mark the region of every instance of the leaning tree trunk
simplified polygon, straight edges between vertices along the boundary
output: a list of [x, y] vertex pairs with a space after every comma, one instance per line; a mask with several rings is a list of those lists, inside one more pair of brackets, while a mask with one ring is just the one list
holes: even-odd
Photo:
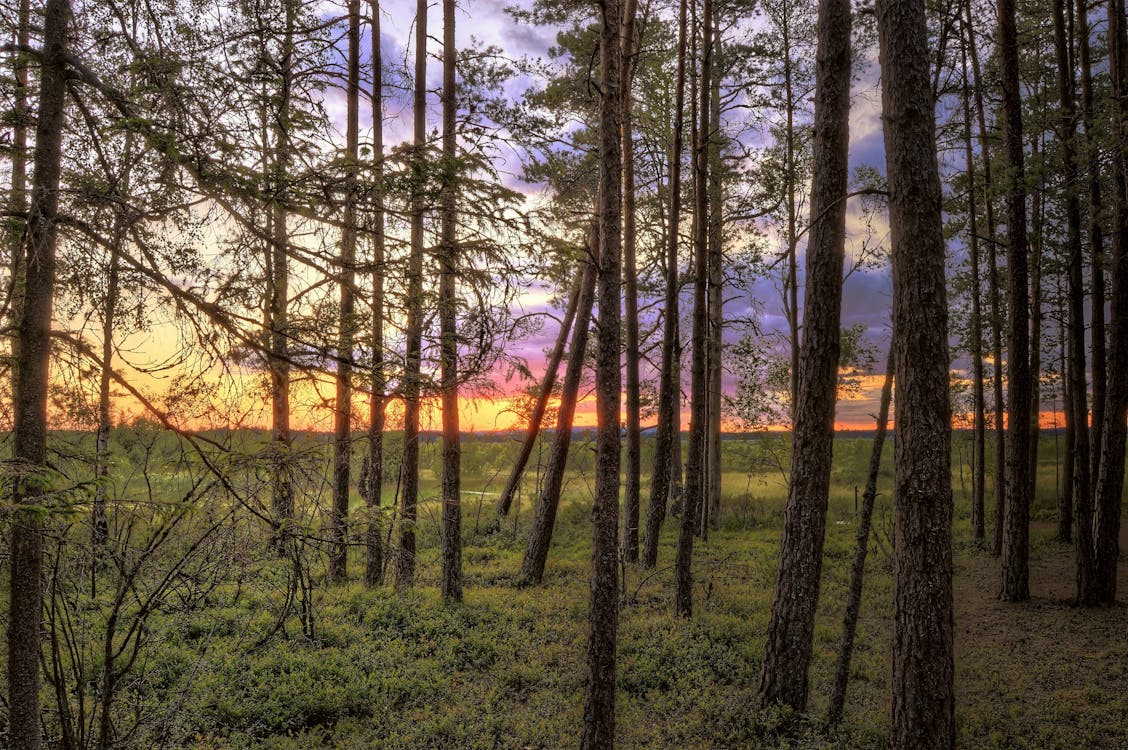
[[583, 263], [582, 281], [578, 290], [575, 322], [572, 335], [570, 353], [562, 388], [552, 452], [540, 495], [535, 508], [529, 536], [518, 579], [524, 585], [539, 584], [542, 580], [558, 508], [564, 473], [572, 436], [573, 421], [584, 364], [595, 291], [595, 277], [594, 259], [598, 245], [598, 229], [593, 226], [588, 244], [590, 258]]
[[24, 239], [23, 293], [16, 327], [13, 394], [14, 422], [11, 471], [13, 512], [10, 521], [10, 562], [7, 660], [8, 674], [8, 739], [12, 747], [35, 750], [41, 747], [39, 672], [42, 608], [43, 524], [38, 507], [48, 499], [42, 497], [50, 480], [47, 451], [47, 401], [51, 321], [56, 272], [57, 221], [67, 69], [67, 36], [71, 10], [69, 0], [47, 0], [43, 18], [43, 36], [31, 199]]
[[857, 624], [859, 616], [873, 510], [877, 493], [877, 484], [888, 423], [895, 367], [894, 350], [891, 344], [888, 356], [876, 423], [876, 429], [855, 539], [855, 551], [852, 565], [850, 585], [843, 623], [843, 630], [829, 706], [827, 723], [832, 726], [840, 724], [842, 719]]
[[985, 538], [985, 461], [986, 457], [984, 372], [982, 344], [983, 344], [980, 265], [981, 259], [978, 219], [975, 160], [972, 135], [971, 84], [968, 75], [966, 46], [962, 51], [962, 105], [965, 167], [967, 172], [968, 192], [968, 207], [967, 211], [969, 260], [971, 283], [970, 351], [973, 371], [973, 444], [974, 465], [972, 485], [972, 516], [973, 538], [981, 544]]
[[618, 570], [618, 526], [621, 454], [620, 439], [620, 400], [622, 384], [620, 335], [622, 207], [621, 52], [622, 7], [619, 0], [600, 1], [600, 69], [599, 187], [598, 214], [599, 231], [598, 280], [598, 319], [595, 373], [597, 423], [595, 489], [592, 516], [592, 553], [586, 686], [584, 700], [581, 748], [585, 750], [610, 750], [614, 747], [615, 719], [616, 649], [619, 599]]
[[1007, 480], [1002, 554], [1003, 562], [1001, 598], [1007, 601], [1026, 601], [1029, 597], [1029, 584], [1030, 446], [1030, 405], [1032, 392], [1030, 356], [1028, 244], [1026, 226], [1026, 202], [1018, 46], [1014, 0], [997, 0], [998, 44], [1002, 90], [1003, 139], [1005, 162], [1008, 171], [1006, 200], [1007, 216], [1008, 302], [1010, 314], [1008, 325], [1008, 431]]
[[653, 568], [656, 564], [661, 526], [666, 514], [668, 497], [672, 495], [674, 466], [680, 463], [674, 455], [675, 449], [680, 453], [680, 444], [678, 440], [680, 399], [679, 293], [678, 250], [681, 209], [681, 166], [686, 66], [687, 0], [679, 0], [678, 44], [673, 133], [669, 167], [669, 222], [666, 240], [665, 298], [658, 409], [659, 409], [650, 500], [642, 559], [642, 567]]
[[942, 199], [935, 148], [934, 108], [928, 81], [928, 40], [924, 0], [879, 0], [876, 6], [881, 63], [883, 113], [893, 265], [894, 356], [897, 379], [894, 514], [895, 536], [891, 747], [916, 750], [955, 747], [952, 571], [951, 427]]
[[411, 214], [410, 247], [407, 271], [407, 312], [403, 387], [404, 409], [404, 439], [401, 464], [401, 511], [399, 543], [396, 560], [395, 589], [400, 590], [411, 588], [414, 582], [416, 541], [415, 534], [419, 488], [419, 436], [423, 314], [422, 310], [425, 194], [423, 182], [426, 171], [426, 138], [427, 0], [416, 0], [415, 73], [413, 103], [414, 132], [411, 165], [413, 180], [410, 210]]
[[444, 32], [442, 110], [443, 177], [441, 199], [442, 214], [439, 295], [442, 422], [443, 426], [441, 491], [442, 499], [441, 572], [440, 588], [445, 602], [462, 601], [460, 429], [459, 416], [457, 310], [456, 284], [458, 269], [458, 247], [456, 237], [456, 189], [457, 167], [455, 120], [457, 107], [456, 92], [455, 0], [443, 0]]
[[1126, 417], [1128, 410], [1128, 45], [1124, 0], [1108, 0], [1108, 32], [1112, 89], [1114, 134], [1113, 175], [1114, 201], [1112, 243], [1112, 299], [1110, 317], [1109, 375], [1107, 385], [1102, 451], [1095, 503], [1096, 601], [1109, 606], [1115, 602], [1125, 467]]
[[349, 11], [346, 97], [347, 101], [345, 197], [340, 258], [340, 329], [337, 350], [333, 450], [333, 484], [331, 522], [330, 576], [334, 581], [343, 582], [347, 577], [347, 529], [350, 493], [351, 435], [351, 406], [352, 396], [351, 377], [355, 320], [354, 278], [357, 232], [356, 209], [356, 161], [358, 156], [359, 110], [359, 35], [360, 31], [359, 0], [349, 0]]
[[570, 294], [568, 304], [556, 339], [548, 360], [537, 397], [520, 451], [496, 507], [496, 517], [493, 528], [499, 530], [502, 518], [507, 517], [540, 431], [550, 398], [553, 392], [558, 372], [575, 316], [580, 296], [582, 281], [582, 274], [575, 278]]
[[365, 537], [366, 558], [365, 583], [370, 588], [384, 584], [384, 558], [381, 511], [384, 476], [384, 433], [386, 417], [386, 375], [384, 359], [385, 254], [386, 248], [385, 232], [383, 110], [383, 69], [381, 41], [380, 0], [370, 0], [372, 20], [371, 31], [372, 79], [373, 177], [375, 188], [373, 199], [372, 256], [371, 340], [372, 356], [371, 390], [368, 433], [368, 473], [365, 497], [368, 515]]
[[712, 50], [712, 0], [704, 0], [701, 76], [697, 86], [699, 123], [694, 141], [695, 188], [694, 235], [695, 258], [694, 267], [694, 301], [692, 331], [691, 378], [691, 417], [682, 523], [679, 533], [675, 562], [675, 611], [679, 616], [689, 618], [692, 613], [692, 553], [698, 518], [705, 495], [704, 471], [705, 467], [707, 391], [706, 373], [707, 341], [707, 221], [708, 205], [706, 188], [708, 165], [707, 143], [710, 130], [710, 110]]
[[807, 251], [807, 276], [798, 396], [793, 405], [794, 424], [791, 475], [773, 604], [759, 689], [762, 705], [781, 703], [801, 712], [806, 709], [808, 686], [807, 675], [812, 653], [816, 605], [818, 600], [833, 446], [841, 326], [840, 321], [844, 261], [851, 68], [851, 13], [849, 0], [822, 0], [819, 5], [814, 134], [815, 139], [811, 207], [812, 224]]

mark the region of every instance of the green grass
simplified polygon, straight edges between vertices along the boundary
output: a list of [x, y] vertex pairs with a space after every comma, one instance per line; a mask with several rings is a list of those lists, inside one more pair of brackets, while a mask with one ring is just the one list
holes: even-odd
[[[590, 546], [591, 447], [577, 444], [543, 586], [519, 589], [514, 586], [529, 521], [537, 453], [516, 516], [496, 535], [474, 534], [493, 516], [492, 501], [506, 478], [513, 443], [468, 439], [464, 445], [464, 488], [469, 491], [463, 507], [466, 602], [444, 607], [437, 585], [437, 444], [424, 445], [418, 587], [408, 594], [365, 590], [359, 582], [363, 563], [359, 547], [351, 553], [349, 585], [333, 587], [324, 583], [324, 558], [309, 552], [314, 630], [308, 638], [292, 614], [279, 632], [269, 636], [286, 601], [289, 568], [263, 551], [264, 527], [244, 514], [224, 528], [212, 552], [191, 568], [216, 584], [188, 605], [174, 596], [148, 620], [142, 655], [122, 683], [114, 722], [137, 727], [122, 746], [206, 748], [560, 748], [576, 746], [582, 711]], [[834, 666], [854, 535], [854, 488], [864, 486], [870, 441], [859, 437], [838, 440], [829, 509], [825, 562], [811, 673], [811, 717], [755, 709], [755, 690], [773, 589], [785, 489], [778, 465], [787, 466], [786, 440], [725, 441], [722, 524], [695, 550], [695, 618], [689, 622], [673, 618], [671, 569], [677, 521], [665, 523], [657, 573], [625, 567], [626, 603], [620, 615], [617, 709], [620, 748], [881, 748], [886, 747], [892, 575], [891, 447], [884, 466], [860, 624], [844, 727], [828, 734], [821, 725]], [[1128, 748], [1128, 620], [1123, 609], [1084, 613], [1046, 599], [1015, 607], [991, 602], [997, 562], [971, 544], [967, 500], [955, 469], [957, 590], [957, 722], [964, 748]], [[1071, 557], [1043, 525], [1035, 525], [1033, 576], [1066, 573]], [[1051, 519], [1056, 507], [1052, 436], [1043, 439], [1035, 518]], [[129, 461], [122, 446], [116, 472], [125, 493], [141, 497], [140, 483], [124, 483]], [[57, 726], [56, 695], [44, 686], [47, 726]], [[108, 593], [82, 599], [87, 612], [105, 611]], [[165, 472], [161, 493], [183, 488], [184, 477]], [[327, 489], [310, 482], [306, 496], [325, 503]], [[203, 508], [186, 521], [186, 536], [208, 516]], [[105, 620], [90, 616], [91, 643]], [[74, 562], [74, 581], [86, 580]]]

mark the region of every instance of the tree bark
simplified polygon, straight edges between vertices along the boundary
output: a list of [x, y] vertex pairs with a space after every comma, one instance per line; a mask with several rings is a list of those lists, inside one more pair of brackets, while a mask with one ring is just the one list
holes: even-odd
[[1007, 399], [1010, 404], [1008, 430], [1007, 481], [1002, 554], [1003, 572], [1000, 598], [1007, 601], [1024, 601], [1030, 598], [1028, 574], [1030, 494], [1030, 404], [1032, 392], [1030, 365], [1029, 290], [1028, 247], [1026, 221], [1026, 202], [1018, 46], [1014, 0], [997, 0], [998, 31], [997, 38], [1001, 82], [1004, 154], [1007, 173], [1006, 208], [1007, 212], [1008, 304], [1010, 315], [1008, 323], [1008, 358]]
[[985, 538], [985, 462], [986, 458], [984, 369], [982, 345], [983, 341], [980, 267], [981, 259], [978, 218], [975, 159], [972, 133], [971, 84], [968, 74], [966, 45], [962, 50], [962, 106], [965, 154], [968, 190], [968, 240], [971, 283], [970, 352], [973, 374], [973, 444], [974, 466], [972, 485], [972, 516], [973, 538], [981, 544]]
[[582, 274], [576, 277], [570, 292], [569, 301], [556, 339], [548, 360], [535, 405], [528, 424], [525, 437], [512, 470], [496, 507], [495, 529], [500, 527], [501, 519], [507, 517], [519, 485], [539, 434], [548, 403], [553, 393], [558, 371], [573, 324], [581, 294]]
[[[667, 508], [667, 500], [673, 493], [675, 464], [680, 466], [680, 441], [676, 440], [679, 431], [680, 387], [679, 305], [680, 294], [678, 252], [681, 210], [681, 164], [683, 139], [686, 62], [687, 0], [679, 0], [678, 45], [673, 132], [669, 168], [669, 221], [666, 241], [665, 298], [657, 427], [650, 501], [642, 559], [642, 567], [652, 568], [656, 565], [660, 532]], [[675, 444], [679, 455], [675, 457]]]
[[708, 424], [706, 466], [707, 488], [704, 518], [701, 526], [702, 538], [706, 538], [709, 528], [719, 528], [722, 479], [722, 449], [721, 418], [722, 394], [723, 314], [723, 244], [721, 163], [720, 120], [720, 79], [722, 47], [717, 7], [714, 3], [711, 23], [714, 35], [714, 68], [718, 71], [712, 77], [710, 132], [708, 142], [709, 173], [708, 177], [709, 227], [708, 286], [708, 354], [707, 358]]
[[441, 574], [440, 588], [445, 602], [458, 602], [462, 601], [460, 433], [458, 379], [457, 294], [456, 289], [458, 254], [456, 234], [456, 193], [457, 165], [455, 121], [457, 107], [456, 86], [455, 0], [443, 0], [444, 31], [442, 113], [443, 178], [441, 200], [442, 212], [439, 304], [441, 360], [440, 368], [443, 433], [441, 492], [442, 496]]
[[1110, 605], [1115, 604], [1125, 466], [1126, 419], [1128, 411], [1128, 44], [1124, 0], [1108, 0], [1108, 36], [1113, 109], [1113, 175], [1114, 201], [1111, 263], [1112, 277], [1112, 298], [1110, 316], [1109, 370], [1101, 447], [1102, 451], [1095, 500], [1096, 599], [1099, 604]]
[[636, 206], [633, 125], [632, 121], [636, 36], [635, 28], [638, 4], [637, 0], [625, 0], [619, 41], [622, 66], [620, 101], [622, 172], [623, 287], [624, 307], [626, 431], [627, 442], [626, 459], [626, 479], [624, 491], [623, 557], [629, 563], [639, 562], [639, 529], [641, 482], [640, 365], [638, 306], [638, 283], [635, 214]]
[[894, 351], [891, 345], [879, 403], [875, 434], [855, 539], [855, 551], [851, 571], [851, 578], [835, 675], [829, 706], [827, 723], [832, 726], [840, 724], [842, 719], [856, 629], [859, 616], [869, 538], [882, 456], [887, 430], [895, 368]]
[[384, 326], [386, 242], [385, 238], [383, 104], [383, 61], [381, 39], [380, 1], [370, 0], [371, 21], [372, 89], [371, 98], [373, 137], [373, 178], [375, 183], [373, 223], [371, 329], [372, 364], [368, 438], [368, 477], [365, 496], [368, 513], [365, 540], [366, 555], [365, 584], [371, 588], [384, 583], [384, 558], [381, 510], [384, 475], [384, 433], [386, 417], [386, 390]]
[[623, 176], [621, 128], [622, 63], [620, 46], [623, 11], [620, 0], [600, 0], [600, 32], [599, 223], [597, 352], [595, 369], [597, 422], [595, 492], [592, 514], [592, 552], [586, 682], [581, 745], [582, 750], [612, 750], [615, 740], [616, 649], [619, 599], [618, 562], [618, 530], [621, 456], [620, 435], [620, 403], [622, 386], [620, 324], [622, 268], [622, 184]]
[[923, 0], [879, 0], [876, 7], [881, 63], [883, 113], [893, 265], [894, 352], [896, 377], [895, 532], [891, 747], [903, 750], [955, 747], [951, 520], [951, 427], [942, 199], [935, 149], [934, 109], [928, 79], [928, 40]]
[[816, 217], [809, 232], [799, 387], [793, 407], [794, 426], [791, 474], [771, 617], [759, 688], [762, 705], [782, 703], [800, 712], [806, 709], [808, 686], [807, 675], [812, 653], [815, 613], [819, 591], [832, 457], [840, 343], [848, 161], [851, 66], [851, 12], [848, 0], [822, 0], [819, 4], [811, 216]]
[[574, 414], [583, 370], [594, 299], [596, 274], [593, 262], [598, 246], [598, 229], [593, 226], [589, 234], [589, 259], [584, 261], [577, 298], [576, 312], [567, 367], [562, 386], [560, 406], [558, 410], [552, 452], [534, 514], [529, 536], [518, 579], [522, 585], [539, 584], [542, 580], [552, 536], [572, 434]]
[[47, 453], [47, 401], [51, 322], [56, 273], [57, 222], [66, 82], [67, 32], [71, 11], [69, 0], [47, 0], [43, 18], [43, 36], [31, 199], [24, 238], [24, 288], [16, 330], [15, 364], [13, 388], [14, 424], [11, 471], [14, 475], [11, 519], [8, 642], [8, 739], [12, 747], [35, 750], [41, 747], [39, 672], [42, 608], [43, 522], [37, 510], [52, 482]]
[[333, 451], [333, 484], [330, 563], [330, 578], [338, 583], [347, 580], [347, 532], [350, 492], [350, 468], [352, 453], [351, 434], [352, 368], [355, 321], [354, 280], [357, 232], [356, 211], [356, 167], [358, 155], [359, 109], [359, 0], [349, 0], [348, 5], [346, 111], [346, 162], [345, 197], [340, 258], [340, 330], [337, 351]]
[[707, 295], [707, 264], [708, 246], [707, 217], [708, 211], [707, 188], [708, 157], [707, 144], [710, 128], [710, 110], [712, 50], [712, 24], [707, 21], [712, 15], [712, 0], [704, 0], [701, 74], [697, 87], [699, 123], [694, 141], [694, 244], [695, 250], [691, 369], [691, 417], [682, 523], [679, 533], [675, 563], [675, 613], [688, 619], [692, 614], [692, 553], [700, 509], [705, 498], [704, 476], [707, 421]]
[[411, 588], [414, 583], [416, 541], [415, 534], [419, 488], [419, 438], [423, 311], [422, 312], [425, 196], [424, 183], [426, 172], [426, 126], [427, 0], [417, 0], [413, 108], [414, 130], [413, 137], [410, 248], [407, 272], [407, 313], [403, 388], [404, 404], [404, 440], [401, 465], [402, 478], [401, 483], [402, 501], [395, 583], [396, 591]]

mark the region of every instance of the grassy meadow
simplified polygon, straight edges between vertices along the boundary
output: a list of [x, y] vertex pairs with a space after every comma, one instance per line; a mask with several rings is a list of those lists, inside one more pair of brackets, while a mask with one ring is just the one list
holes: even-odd
[[[272, 556], [254, 498], [268, 502], [270, 473], [251, 461], [261, 436], [245, 435], [219, 466], [237, 479], [223, 489], [193, 482], [207, 475], [201, 457], [161, 432], [149, 437], [122, 429], [116, 438], [113, 486], [119, 515], [140, 515], [144, 521], [111, 526], [121, 543], [111, 563], [90, 558], [83, 502], [58, 524], [49, 553], [48, 617], [61, 625], [63, 644], [45, 654], [44, 714], [49, 731], [96, 725], [107, 630], [115, 629], [115, 699], [110, 715], [119, 748], [410, 748], [548, 750], [577, 746], [584, 684], [593, 452], [586, 438], [577, 435], [544, 586], [515, 588], [537, 482], [538, 452], [534, 451], [516, 513], [497, 534], [484, 534], [517, 446], [513, 439], [467, 436], [463, 451], [465, 604], [445, 607], [438, 597], [438, 442], [424, 445], [417, 589], [401, 594], [362, 587], [363, 548], [351, 548], [349, 585], [329, 586], [318, 536], [319, 508], [328, 502], [322, 439], [306, 436], [299, 502], [306, 508], [308, 542], [297, 563]], [[855, 493], [864, 485], [871, 438], [848, 434], [837, 439], [808, 717], [756, 709], [755, 693], [774, 582], [788, 461], [786, 436], [725, 440], [722, 517], [695, 550], [695, 617], [687, 622], [672, 617], [672, 566], [677, 520], [666, 521], [657, 570], [624, 566], [618, 654], [618, 741], [621, 748], [881, 748], [886, 746], [892, 582], [891, 444], [883, 467], [845, 723], [833, 732], [822, 727], [838, 643], [855, 533]], [[969, 523], [969, 435], [957, 433], [954, 449], [957, 677], [957, 723], [964, 748], [1128, 748], [1128, 610], [1083, 611], [1071, 607], [1072, 551], [1053, 539], [1057, 503], [1055, 435], [1043, 434], [1034, 521], [1030, 604], [1008, 605], [995, 600], [999, 562], [972, 542]], [[60, 458], [80, 463], [91, 439], [57, 435]], [[172, 517], [179, 519], [161, 546], [146, 543]], [[395, 496], [394, 474], [384, 488], [388, 515]], [[128, 570], [138, 571], [127, 587], [114, 582]], [[125, 590], [116, 623], [107, 616]], [[363, 518], [363, 503], [355, 497], [354, 517]]]

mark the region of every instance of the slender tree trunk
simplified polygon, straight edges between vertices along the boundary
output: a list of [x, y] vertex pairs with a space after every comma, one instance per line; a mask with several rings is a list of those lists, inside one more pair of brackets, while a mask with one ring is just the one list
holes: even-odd
[[569, 301], [559, 332], [549, 357], [523, 443], [496, 508], [495, 529], [500, 527], [501, 520], [507, 516], [540, 431], [547, 406], [553, 392], [559, 368], [573, 324], [581, 294], [582, 274], [576, 277], [570, 292]]
[[356, 161], [358, 157], [359, 79], [359, 0], [348, 0], [348, 36], [346, 97], [347, 101], [345, 198], [340, 259], [340, 331], [337, 352], [336, 393], [334, 418], [333, 485], [330, 566], [330, 578], [342, 583], [347, 577], [347, 530], [350, 494], [351, 434], [351, 406], [352, 396], [351, 377], [355, 321], [354, 281], [356, 242]]
[[691, 369], [691, 418], [682, 524], [679, 533], [675, 563], [675, 611], [679, 616], [689, 618], [692, 614], [692, 550], [701, 506], [705, 498], [704, 476], [707, 421], [706, 417], [707, 401], [707, 269], [708, 241], [707, 221], [708, 205], [706, 185], [708, 168], [707, 138], [710, 132], [710, 80], [712, 73], [712, 24], [707, 21], [712, 15], [712, 0], [704, 0], [701, 73], [696, 93], [700, 97], [696, 112], [700, 120], [694, 142], [694, 246], [695, 250]]
[[720, 78], [722, 47], [717, 7], [714, 3], [711, 22], [714, 35], [714, 66], [719, 72], [712, 76], [710, 131], [707, 147], [710, 169], [708, 177], [709, 222], [708, 293], [708, 307], [709, 311], [707, 372], [708, 380], [708, 428], [706, 466], [707, 487], [706, 522], [702, 524], [702, 534], [704, 539], [709, 528], [719, 528], [722, 478], [722, 437], [721, 432], [723, 321], [723, 243], [720, 122]]
[[1128, 43], [1124, 0], [1108, 0], [1108, 33], [1112, 87], [1114, 148], [1112, 153], [1114, 199], [1111, 266], [1112, 272], [1112, 299], [1110, 317], [1109, 371], [1101, 448], [1102, 452], [1098, 477], [1095, 505], [1096, 599], [1099, 604], [1111, 605], [1115, 602], [1125, 467], [1126, 415], [1128, 411], [1128, 174]]
[[[101, 363], [99, 377], [98, 422], [96, 437], [96, 483], [92, 506], [92, 543], [96, 551], [103, 548], [108, 538], [107, 498], [109, 477], [110, 437], [112, 427], [110, 410], [112, 365], [114, 341], [115, 314], [120, 294], [120, 245], [124, 241], [125, 219], [119, 214], [115, 218], [105, 300], [103, 306]], [[127, 195], [127, 187], [123, 186], [123, 195]]]
[[[268, 332], [270, 337], [270, 371], [272, 438], [275, 461], [275, 475], [272, 488], [272, 513], [275, 524], [284, 528], [292, 520], [294, 496], [291, 462], [292, 437], [290, 422], [290, 400], [289, 327], [288, 309], [289, 303], [288, 212], [285, 204], [290, 165], [290, 104], [293, 76], [295, 8], [292, 0], [284, 2], [286, 21], [279, 64], [280, 74], [276, 111], [273, 116], [275, 147], [271, 176], [274, 197], [268, 209], [271, 213], [271, 239], [268, 247], [270, 275], [267, 305]], [[276, 542], [282, 542], [289, 530], [277, 535]]]
[[1042, 261], [1044, 249], [1044, 221], [1045, 211], [1044, 202], [1045, 188], [1043, 148], [1039, 145], [1039, 137], [1031, 137], [1031, 162], [1039, 177], [1040, 186], [1035, 189], [1031, 198], [1031, 211], [1032, 231], [1030, 237], [1030, 304], [1029, 315], [1030, 337], [1030, 373], [1031, 393], [1029, 407], [1030, 419], [1028, 494], [1031, 504], [1036, 496], [1040, 430], [1041, 394], [1041, 346], [1044, 317], [1043, 306], [1043, 284]]
[[1105, 335], [1105, 270], [1102, 212], [1102, 190], [1100, 170], [1098, 140], [1095, 132], [1090, 43], [1089, 6], [1085, 0], [1077, 0], [1075, 18], [1081, 79], [1081, 114], [1084, 125], [1088, 202], [1088, 228], [1091, 275], [1091, 299], [1090, 303], [1092, 360], [1092, 400], [1090, 478], [1095, 491], [1102, 449], [1101, 438], [1103, 430], [1107, 372], [1107, 359]]
[[1007, 213], [1008, 305], [1010, 316], [1008, 328], [1008, 401], [1009, 405], [1006, 505], [1004, 514], [1002, 599], [1009, 601], [1026, 601], [1029, 597], [1028, 573], [1030, 494], [1030, 404], [1032, 392], [1030, 365], [1029, 290], [1028, 247], [1026, 221], [1026, 197], [1017, 34], [1015, 16], [1015, 0], [997, 0], [998, 32], [997, 40], [1002, 88], [1002, 108], [1005, 162], [1008, 170], [1006, 201]]
[[595, 381], [597, 420], [595, 494], [592, 515], [592, 559], [586, 680], [581, 748], [585, 750], [612, 750], [615, 739], [615, 698], [616, 650], [619, 598], [618, 565], [618, 531], [621, 453], [620, 442], [620, 401], [622, 384], [620, 331], [622, 210], [622, 128], [621, 32], [623, 12], [620, 0], [600, 0], [600, 71], [599, 190], [598, 321]]
[[[27, 222], [22, 218], [28, 207], [27, 180], [27, 136], [28, 124], [34, 122], [29, 106], [29, 57], [25, 54], [14, 54], [13, 59], [13, 89], [14, 99], [12, 112], [11, 177], [8, 207], [12, 215], [8, 220], [8, 232], [5, 239], [9, 252], [10, 289], [4, 291], [9, 295], [9, 309], [12, 326], [18, 325], [22, 303], [23, 243]], [[19, 0], [17, 11], [15, 41], [22, 49], [30, 45], [30, 0]], [[14, 360], [16, 352], [13, 348], [12, 355]]]
[[992, 555], [999, 556], [1002, 550], [1006, 492], [1006, 423], [1005, 419], [1006, 401], [1004, 393], [1002, 332], [1003, 316], [999, 303], [1001, 288], [998, 260], [998, 245], [995, 219], [989, 133], [986, 122], [981, 71], [976, 42], [975, 23], [970, 0], [965, 0], [967, 47], [973, 75], [973, 88], [981, 156], [983, 163], [983, 191], [988, 253], [988, 296], [990, 303], [993, 374], [995, 444], [994, 499]]
[[687, 0], [679, 0], [678, 45], [674, 116], [669, 171], [669, 220], [666, 240], [665, 297], [657, 428], [650, 502], [642, 560], [643, 567], [652, 568], [656, 565], [661, 526], [666, 514], [668, 496], [672, 495], [674, 466], [680, 466], [680, 441], [676, 439], [680, 430], [679, 412], [680, 408], [679, 283], [678, 249], [681, 211], [681, 161], [682, 157], [686, 71]]
[[414, 582], [416, 541], [415, 534], [419, 488], [419, 437], [423, 316], [422, 312], [425, 192], [423, 184], [426, 172], [426, 128], [427, 0], [417, 0], [416, 16], [415, 63], [413, 106], [414, 128], [413, 140], [410, 248], [407, 272], [407, 312], [403, 390], [404, 396], [404, 439], [401, 466], [402, 475], [401, 492], [402, 501], [398, 552], [396, 560], [395, 589], [400, 590], [411, 588]]
[[955, 747], [951, 520], [951, 427], [944, 241], [941, 210], [942, 200], [935, 148], [934, 106], [928, 80], [928, 41], [924, 0], [879, 0], [876, 9], [880, 48], [886, 161], [889, 181], [889, 206], [893, 261], [894, 360], [897, 379], [894, 514], [895, 537], [891, 746], [899, 750], [949, 749]]
[[793, 407], [794, 423], [791, 474], [773, 604], [759, 689], [762, 705], [782, 703], [802, 712], [806, 709], [808, 686], [807, 675], [812, 653], [815, 613], [819, 590], [832, 457], [840, 341], [848, 160], [851, 65], [851, 12], [848, 0], [822, 0], [819, 4], [815, 102], [813, 178], [811, 200], [812, 225], [807, 248], [807, 288], [805, 298], [799, 389]]
[[[1072, 439], [1072, 489], [1076, 492], [1078, 513], [1085, 518], [1091, 517], [1091, 493], [1085, 346], [1085, 321], [1083, 273], [1084, 257], [1081, 235], [1081, 209], [1077, 188], [1079, 178], [1075, 148], [1076, 132], [1075, 84], [1070, 59], [1064, 0], [1054, 0], [1052, 9], [1060, 109], [1060, 146], [1065, 190], [1064, 205], [1067, 228], [1068, 300], [1069, 353], [1067, 373], [1069, 400], [1066, 406], [1067, 429]], [[1076, 550], [1078, 602], [1087, 602], [1094, 571], [1091, 524], [1087, 522], [1078, 525]], [[1067, 522], [1059, 525], [1059, 538], [1069, 542], [1069, 528]]]
[[632, 116], [635, 49], [635, 26], [638, 4], [637, 0], [624, 0], [620, 39], [620, 51], [622, 63], [620, 102], [622, 170], [622, 209], [624, 294], [625, 380], [627, 452], [626, 481], [624, 491], [624, 518], [622, 548], [625, 561], [635, 563], [639, 562], [639, 532], [641, 473], [640, 376], [639, 324], [638, 317], [638, 279], [636, 254], [634, 145]]
[[828, 724], [832, 726], [840, 724], [842, 719], [857, 624], [859, 616], [869, 538], [883, 450], [887, 430], [895, 368], [894, 351], [891, 345], [888, 357], [880, 399], [874, 439], [855, 541], [855, 551], [852, 565], [850, 586], [844, 618], [842, 635], [828, 712]]
[[799, 281], [798, 270], [798, 213], [796, 195], [799, 188], [795, 164], [795, 130], [794, 119], [796, 104], [793, 81], [793, 62], [791, 57], [790, 14], [786, 12], [781, 15], [781, 25], [786, 119], [784, 164], [787, 208], [787, 245], [788, 275], [785, 287], [785, 306], [787, 310], [791, 350], [790, 385], [789, 395], [792, 424], [794, 428], [794, 412], [799, 386], [800, 352], [800, 330], [798, 292]]
[[384, 201], [383, 82], [380, 6], [379, 0], [370, 0], [371, 23], [372, 87], [371, 99], [373, 138], [373, 177], [375, 184], [373, 221], [371, 329], [372, 362], [370, 407], [368, 431], [369, 450], [366, 501], [368, 512], [365, 541], [366, 553], [365, 584], [371, 588], [384, 583], [384, 558], [381, 511], [384, 476], [384, 437], [386, 406], [386, 379], [384, 357], [385, 255], [386, 251]]
[[36, 508], [47, 499], [42, 496], [49, 478], [47, 447], [47, 392], [50, 375], [49, 358], [53, 298], [56, 274], [57, 221], [66, 81], [67, 36], [71, 10], [69, 0], [47, 0], [43, 18], [43, 37], [31, 200], [24, 239], [24, 287], [17, 325], [13, 391], [14, 421], [11, 474], [16, 478], [12, 485], [13, 512], [10, 521], [10, 562], [7, 659], [8, 675], [8, 740], [13, 748], [39, 750], [41, 743], [39, 672], [42, 609], [43, 523]]
[[443, 0], [444, 33], [442, 111], [443, 178], [441, 199], [442, 221], [442, 244], [440, 266], [439, 308], [441, 347], [441, 392], [443, 423], [441, 572], [441, 590], [444, 601], [457, 602], [462, 601], [460, 427], [459, 420], [457, 311], [458, 305], [456, 287], [458, 259], [458, 248], [456, 236], [456, 195], [457, 165], [455, 121], [457, 108], [456, 91], [455, 0]]
[[539, 584], [542, 580], [552, 536], [571, 441], [574, 415], [584, 364], [595, 292], [596, 273], [593, 262], [598, 246], [598, 229], [593, 226], [589, 234], [589, 259], [583, 262], [582, 281], [578, 290], [575, 323], [573, 328], [568, 362], [562, 386], [560, 406], [558, 410], [552, 452], [535, 510], [528, 540], [518, 579], [524, 585]]
[[974, 468], [972, 484], [972, 515], [973, 537], [979, 543], [985, 539], [985, 462], [986, 458], [984, 369], [982, 346], [983, 342], [980, 265], [981, 260], [977, 201], [975, 160], [972, 134], [971, 85], [967, 63], [967, 51], [966, 46], [961, 50], [962, 60], [962, 110], [964, 125], [965, 164], [968, 180], [968, 232], [969, 262], [971, 282], [970, 354], [972, 359], [973, 381], [973, 442]]
[[1065, 422], [1065, 452], [1062, 470], [1062, 484], [1058, 507], [1058, 540], [1064, 543], [1071, 543], [1073, 539], [1073, 523], [1076, 468], [1076, 436], [1072, 413], [1074, 397], [1069, 382], [1070, 365], [1067, 354], [1067, 316], [1063, 314], [1061, 319], [1059, 348], [1061, 372], [1066, 374], [1062, 381]]

